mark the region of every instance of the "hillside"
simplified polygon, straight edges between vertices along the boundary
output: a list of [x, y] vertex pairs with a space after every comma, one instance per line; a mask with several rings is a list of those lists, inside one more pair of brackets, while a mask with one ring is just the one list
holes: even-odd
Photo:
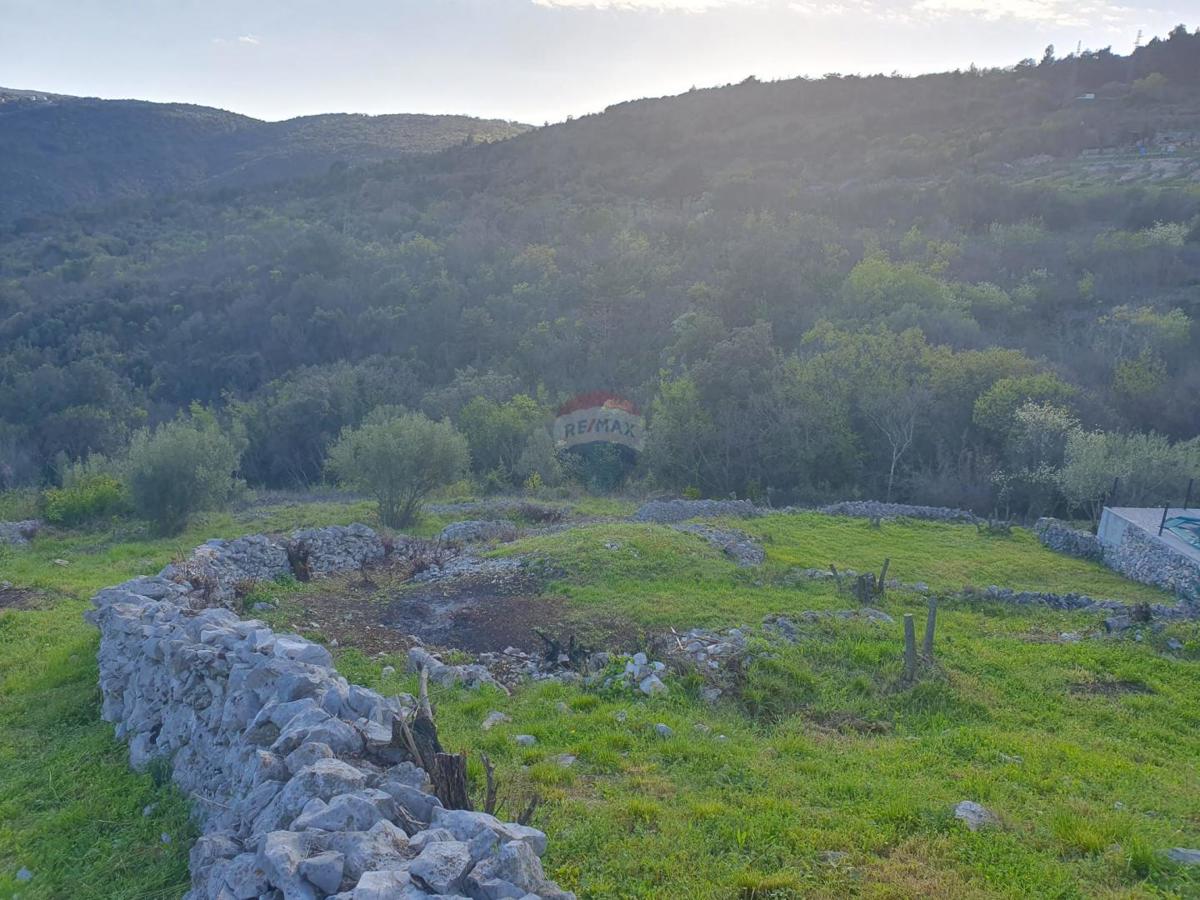
[[[57, 480], [61, 461], [122, 452], [132, 432], [200, 401], [248, 433], [243, 475], [255, 485], [286, 486], [319, 482], [328, 443], [379, 404], [400, 404], [463, 424], [469, 402], [533, 404], [533, 417], [520, 413], [521, 440], [572, 395], [604, 388], [629, 397], [650, 412], [651, 445], [638, 472], [671, 489], [810, 501], [825, 496], [884, 495], [1030, 517], [1096, 499], [1058, 489], [1068, 436], [1157, 432], [1190, 461], [1200, 401], [1200, 36], [1182, 27], [1122, 58], [1105, 50], [993, 70], [740, 84], [620, 104], [601, 113], [495, 142], [335, 171], [297, 183], [197, 191], [21, 223], [0, 241], [0, 431], [11, 484]], [[181, 127], [223, 133], [225, 149], [266, 128], [220, 112], [180, 110]], [[476, 447], [475, 475], [521, 484], [510, 457]], [[1147, 503], [1186, 484], [1188, 461], [1155, 478]], [[270, 126], [280, 131], [324, 141], [325, 119]], [[911, 437], [891, 443], [884, 413], [905, 414]], [[231, 181], [258, 169], [242, 157], [222, 170]], [[1118, 463], [1108, 463], [1089, 484], [1111, 485]]]
[[527, 126], [496, 120], [480, 120], [466, 116], [321, 114], [273, 123], [203, 106], [85, 98], [0, 88], [0, 223], [11, 223], [18, 218], [201, 188], [260, 184], [325, 173], [336, 163], [359, 164], [411, 153], [430, 153], [468, 141], [491, 141], [521, 133]]

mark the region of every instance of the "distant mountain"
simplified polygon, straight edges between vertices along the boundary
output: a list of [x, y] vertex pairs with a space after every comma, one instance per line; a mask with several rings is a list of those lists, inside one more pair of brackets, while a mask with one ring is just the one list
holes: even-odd
[[385, 115], [329, 114], [269, 122], [204, 106], [74, 97], [35, 91], [0, 88], [0, 222], [11, 222], [25, 216], [191, 189], [259, 184], [324, 173], [333, 165], [372, 162], [412, 153], [430, 153], [467, 142], [487, 142], [511, 137], [530, 129], [525, 124], [452, 115]]

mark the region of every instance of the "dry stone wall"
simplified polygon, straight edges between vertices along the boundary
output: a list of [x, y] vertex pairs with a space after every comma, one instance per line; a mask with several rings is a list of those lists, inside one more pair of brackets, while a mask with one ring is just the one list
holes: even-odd
[[1200, 564], [1135, 526], [1125, 528], [1117, 545], [1104, 545], [1104, 562], [1127, 578], [1174, 592], [1185, 604], [1200, 606]]
[[935, 521], [972, 523], [979, 519], [969, 511], [945, 507], [924, 506], [867, 500], [856, 501], [843, 501], [822, 507], [819, 511], [827, 515], [880, 519], [909, 518]]
[[633, 516], [633, 521], [663, 524], [670, 524], [696, 518], [729, 517], [749, 518], [761, 515], [761, 511], [750, 500], [697, 500], [673, 499], [650, 501], [642, 505]]
[[1076, 529], [1057, 519], [1043, 517], [1036, 521], [1034, 531], [1043, 545], [1054, 551], [1078, 558], [1100, 562], [1104, 560], [1103, 548], [1098, 539], [1094, 534]]
[[1116, 544], [1101, 542], [1097, 536], [1071, 528], [1060, 520], [1041, 518], [1035, 525], [1035, 530], [1042, 544], [1055, 551], [1079, 558], [1101, 562], [1131, 580], [1155, 586], [1174, 593], [1186, 604], [1200, 604], [1200, 564], [1135, 525], [1126, 526]]
[[103, 716], [129, 744], [131, 764], [140, 769], [161, 758], [192, 803], [203, 833], [190, 852], [192, 887], [187, 900], [286, 900], [463, 897], [486, 900], [572, 897], [547, 879], [539, 861], [547, 842], [542, 832], [476, 812], [443, 809], [425, 774], [391, 745], [392, 721], [412, 708], [411, 696], [387, 697], [348, 682], [334, 670], [328, 650], [297, 635], [275, 633], [261, 621], [245, 620], [211, 601], [231, 597], [243, 582], [287, 572], [288, 548], [303, 541], [313, 572], [356, 566], [382, 552], [382, 542], [365, 526], [297, 533], [288, 541], [260, 536], [205, 544], [188, 562], [98, 592], [89, 618], [101, 631], [99, 666]]

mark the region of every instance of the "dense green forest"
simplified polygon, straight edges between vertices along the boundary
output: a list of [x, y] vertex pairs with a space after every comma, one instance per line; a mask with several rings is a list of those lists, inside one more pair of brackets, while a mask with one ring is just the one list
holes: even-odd
[[540, 430], [557, 405], [577, 393], [606, 388], [648, 410], [650, 446], [630, 476], [664, 489], [763, 497], [780, 504], [859, 494], [1028, 515], [1086, 505], [1117, 475], [1143, 482], [1141, 499], [1158, 502], [1200, 462], [1200, 38], [1183, 26], [1124, 57], [1105, 50], [1023, 61], [1009, 69], [960, 71], [912, 78], [842, 76], [740, 84], [621, 104], [599, 114], [510, 137], [275, 184], [177, 192], [113, 206], [25, 216], [0, 236], [0, 477], [10, 485], [55, 482], [71, 460], [121, 454], [138, 428], [166, 420], [195, 402], [210, 407], [245, 446], [240, 472], [252, 484], [287, 487], [322, 480], [326, 453], [340, 431], [386, 405], [447, 417], [469, 438], [476, 477], [490, 485], [588, 475], [575, 460], [548, 460]]

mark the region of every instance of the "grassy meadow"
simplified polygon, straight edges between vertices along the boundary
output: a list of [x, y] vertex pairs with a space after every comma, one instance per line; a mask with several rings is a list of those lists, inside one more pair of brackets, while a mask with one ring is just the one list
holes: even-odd
[[[670, 695], [650, 700], [616, 690], [540, 683], [513, 692], [435, 690], [444, 743], [470, 752], [476, 780], [480, 751], [494, 759], [510, 816], [535, 791], [543, 800], [533, 822], [552, 837], [545, 863], [552, 876], [584, 898], [1001, 897], [1200, 897], [1200, 874], [1165, 862], [1160, 848], [1200, 845], [1200, 691], [1200, 630], [1192, 623], [1134, 639], [1061, 639], [1097, 626], [1097, 616], [949, 601], [941, 606], [935, 663], [911, 686], [901, 678], [900, 615], [925, 609], [922, 597], [894, 590], [879, 604], [898, 624], [828, 619], [805, 625], [795, 646], [764, 645], [735, 698], [706, 704], [696, 676], [674, 678]], [[187, 888], [187, 849], [194, 837], [186, 802], [159, 773], [132, 774], [109, 726], [99, 720], [94, 631], [81, 618], [93, 590], [160, 567], [209, 537], [373, 519], [364, 503], [264, 502], [199, 521], [178, 539], [149, 539], [132, 529], [41, 536], [29, 547], [0, 555], [0, 579], [39, 592], [28, 608], [0, 610], [0, 896], [97, 898], [176, 897]], [[894, 521], [874, 530], [864, 521], [798, 513], [729, 523], [763, 539], [768, 561], [759, 569], [739, 569], [700, 538], [661, 526], [602, 521], [524, 539], [495, 552], [533, 555], [550, 574], [545, 594], [566, 598], [567, 615], [585, 622], [605, 615], [635, 631], [757, 625], [765, 614], [852, 606], [830, 583], [787, 578], [795, 566], [875, 568], [889, 556], [892, 576], [947, 591], [989, 584], [1160, 602], [1164, 596], [1096, 566], [1049, 553], [1026, 531], [987, 537], [969, 526]], [[338, 647], [338, 667], [352, 680], [390, 692], [414, 689], [399, 659]], [[969, 798], [998, 814], [1001, 827], [973, 833], [952, 817], [953, 805]], [[597, 503], [583, 514], [605, 520], [628, 513], [628, 503]], [[513, 720], [485, 733], [479, 724], [494, 709]], [[416, 531], [433, 534], [451, 517], [431, 515]], [[515, 734], [535, 735], [534, 747], [517, 747]], [[665, 739], [653, 727], [660, 722], [674, 731]]]

